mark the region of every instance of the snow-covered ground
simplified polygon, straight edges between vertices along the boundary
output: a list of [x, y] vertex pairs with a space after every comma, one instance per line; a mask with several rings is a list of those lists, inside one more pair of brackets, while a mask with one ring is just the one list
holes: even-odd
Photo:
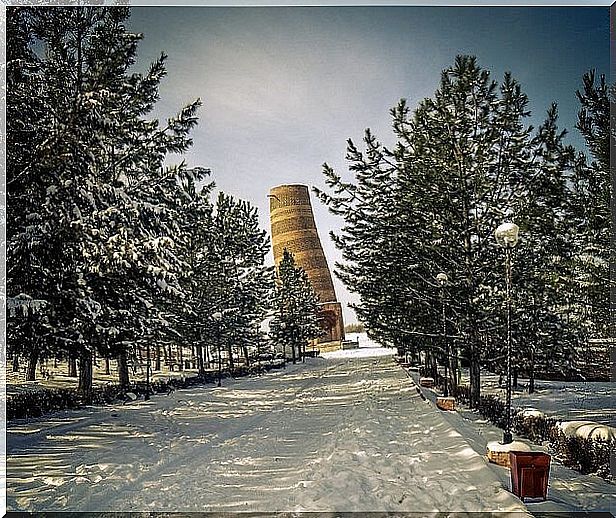
[[27, 423], [12, 422], [8, 431], [8, 510], [115, 511], [489, 511], [527, 512], [525, 506], [507, 491], [483, 458], [430, 402], [421, 399], [400, 367], [389, 356], [390, 352], [360, 341], [360, 349], [333, 353], [259, 377], [225, 381], [222, 387], [197, 387], [118, 407], [107, 407], [60, 414]]
[[[58, 362], [57, 367], [50, 361], [46, 370], [50, 375], [46, 377], [37, 369], [35, 381], [26, 381], [26, 375], [23, 369], [15, 373], [9, 368], [6, 373], [7, 380], [6, 391], [9, 396], [14, 394], [49, 388], [77, 388], [77, 378], [67, 376], [68, 367], [66, 362]], [[117, 364], [115, 360], [110, 360], [110, 374], [105, 374], [104, 362], [100, 360], [93, 367], [93, 385], [118, 384]], [[198, 373], [198, 369], [190, 369], [169, 371], [166, 366], [162, 366], [162, 371], [152, 371], [152, 380], [162, 380], [194, 376]], [[132, 381], [146, 381], [145, 368], [138, 368], [130, 373]]]
[[346, 333], [346, 340], [358, 343], [358, 348], [334, 351], [322, 354], [322, 358], [333, 359], [344, 359], [368, 357], [393, 356], [395, 354], [395, 350], [390, 348], [384, 348], [366, 336], [366, 333]]
[[[616, 514], [616, 486], [595, 475], [583, 475], [576, 471], [565, 467], [552, 460], [547, 501], [527, 501], [527, 507], [532, 513], [553, 512], [565, 513], [584, 512], [602, 512]], [[502, 440], [503, 431], [493, 425], [471, 410], [461, 407], [455, 412], [447, 412], [443, 414], [447, 421], [461, 433], [477, 453], [485, 455], [487, 443]], [[504, 487], [510, 487], [510, 470], [490, 463], [490, 468], [501, 481]], [[436, 396], [436, 391], [423, 389], [423, 393], [434, 403]], [[532, 446], [532, 450], [537, 451], [546, 450], [541, 446], [532, 444], [524, 439], [516, 438], [525, 442]], [[416, 373], [411, 373], [417, 383], [419, 378]]]
[[[569, 382], [536, 380], [535, 385], [535, 391], [532, 395], [527, 393], [528, 379], [519, 379], [520, 387], [514, 391], [512, 398], [512, 407], [533, 408], [539, 410], [549, 416], [569, 421], [590, 421], [616, 427], [616, 382]], [[493, 393], [505, 398], [505, 388], [498, 388], [498, 375], [482, 372], [482, 393], [486, 394]], [[467, 373], [463, 374], [463, 383], [468, 383]]]

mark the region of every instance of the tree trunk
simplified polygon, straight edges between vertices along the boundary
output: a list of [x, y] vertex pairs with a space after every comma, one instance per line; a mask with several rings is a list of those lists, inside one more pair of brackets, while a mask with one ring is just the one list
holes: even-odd
[[203, 354], [203, 347], [198, 345], [197, 350], [197, 355], [198, 371], [200, 375], [204, 374], [205, 372]]
[[13, 372], [18, 372], [19, 370], [19, 356], [16, 354], [14, 354], [13, 357], [13, 364], [12, 368]]
[[68, 376], [71, 377], [77, 377], [77, 363], [76, 358], [72, 357], [69, 357], [68, 362]]
[[534, 365], [531, 364], [529, 376], [529, 394], [533, 394], [535, 390], [535, 380], [534, 369]]
[[431, 376], [436, 381], [434, 382], [438, 383], [439, 377], [437, 360], [437, 356], [434, 352], [432, 353], [431, 354], [431, 366], [430, 364]]
[[108, 375], [110, 374], [110, 362], [109, 358], [105, 358], [105, 374]]
[[[448, 364], [449, 378], [449, 386], [451, 393], [455, 396], [458, 384], [456, 368], [456, 360], [453, 356], [447, 359]], [[450, 354], [455, 355], [455, 348], [450, 346]]]
[[528, 383], [528, 393], [532, 395], [535, 391], [535, 349], [533, 348], [530, 352], [530, 367], [528, 375], [529, 378]]
[[178, 349], [179, 367], [179, 371], [183, 371], [184, 370], [183, 359], [183, 348], [181, 344], [178, 344]]
[[249, 353], [247, 345], [243, 345], [242, 347], [244, 355], [246, 367], [250, 365]]
[[232, 346], [231, 342], [229, 342], [227, 346], [228, 362], [229, 368], [232, 372], [234, 368], [234, 362]]
[[473, 408], [479, 408], [481, 382], [480, 375], [480, 366], [479, 359], [474, 351], [471, 352], [470, 365], [470, 406]]
[[518, 369], [515, 365], [512, 369], [513, 371], [513, 389], [517, 389], [518, 387]]
[[26, 379], [28, 381], [36, 381], [36, 368], [38, 361], [39, 356], [40, 352], [36, 348], [31, 351], [28, 360]]
[[122, 388], [127, 388], [130, 384], [128, 364], [127, 361], [127, 357], [125, 352], [118, 354], [117, 360], [119, 383]]
[[169, 344], [168, 348], [167, 359], [170, 373], [174, 371], [173, 357], [173, 353], [171, 344]]
[[89, 394], [92, 392], [93, 372], [93, 360], [92, 351], [84, 350], [81, 354], [79, 360], [79, 376], [78, 391], [84, 394]]
[[156, 357], [154, 369], [157, 371], [161, 371], [161, 350], [160, 343], [156, 343]]

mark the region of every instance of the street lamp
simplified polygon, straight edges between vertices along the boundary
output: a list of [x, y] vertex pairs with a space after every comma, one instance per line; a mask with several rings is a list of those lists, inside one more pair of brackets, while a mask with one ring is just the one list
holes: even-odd
[[507, 333], [506, 356], [506, 375], [507, 379], [506, 396], [506, 424], [503, 436], [503, 444], [508, 444], [512, 442], [511, 423], [511, 362], [512, 344], [511, 321], [511, 251], [517, 245], [518, 239], [519, 227], [513, 223], [502, 223], [495, 231], [495, 237], [498, 245], [505, 249], [506, 267], [506, 292], [507, 314]]
[[220, 327], [220, 323], [223, 316], [221, 312], [216, 312], [211, 315], [213, 319], [216, 323], [216, 337], [217, 341], [218, 361], [218, 382], [217, 386], [219, 387], [221, 386], [222, 368], [221, 346]]
[[440, 285], [440, 290], [442, 306], [442, 331], [445, 348], [445, 359], [444, 366], [445, 370], [444, 377], [444, 386], [443, 393], [444, 397], [449, 397], [448, 382], [449, 347], [449, 343], [446, 337], [446, 318], [445, 297], [444, 293], [445, 287], [448, 281], [448, 276], [442, 272], [435, 277]]

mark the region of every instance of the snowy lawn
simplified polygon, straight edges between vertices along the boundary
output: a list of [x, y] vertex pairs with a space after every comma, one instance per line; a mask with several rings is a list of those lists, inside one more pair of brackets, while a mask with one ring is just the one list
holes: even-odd
[[[17, 372], [7, 369], [6, 375], [7, 379], [6, 394], [10, 395], [44, 389], [77, 388], [78, 381], [76, 377], [70, 377], [66, 374], [68, 368], [66, 362], [60, 362], [55, 370], [51, 361], [48, 370], [50, 375], [47, 379], [37, 368], [36, 381], [26, 381], [24, 371]], [[101, 360], [93, 369], [93, 385], [118, 384], [118, 376], [116, 362], [112, 360], [110, 374], [106, 374]], [[152, 371], [152, 381], [195, 376], [199, 373], [197, 369], [186, 369], [182, 371], [170, 371], [164, 365], [162, 371]], [[131, 381], [145, 381], [145, 370], [137, 369], [134, 373], [131, 369]]]
[[[616, 486], [595, 475], [583, 475], [576, 471], [565, 467], [557, 463], [552, 459], [550, 478], [547, 501], [526, 501], [527, 507], [532, 513], [547, 512], [609, 512], [613, 513], [616, 508]], [[493, 441], [501, 441], [503, 432], [473, 411], [462, 407], [456, 412], [444, 412], [445, 419], [462, 434], [477, 453], [485, 456], [487, 443]], [[499, 477], [505, 487], [510, 487], [510, 470], [490, 463], [491, 468], [495, 475]], [[423, 393], [434, 403], [436, 396], [436, 391], [423, 389]], [[526, 439], [518, 439], [530, 444], [534, 451], [545, 451], [543, 447], [529, 443]], [[419, 377], [414, 373], [410, 373], [415, 379]], [[540, 400], [536, 407], [542, 408]]]
[[384, 350], [365, 344], [360, 349], [335, 353], [256, 378], [226, 380], [222, 389], [209, 386], [183, 390], [124, 406], [99, 408], [60, 414], [27, 423], [12, 423], [8, 431], [8, 510], [123, 511], [483, 511], [527, 511], [523, 504], [503, 488], [500, 480], [442, 413], [420, 398], [403, 371]]
[[[519, 382], [522, 386], [513, 392], [512, 407], [533, 408], [539, 410], [549, 416], [569, 421], [590, 421], [616, 427], [616, 383], [610, 382], [570, 382], [537, 380], [535, 384], [536, 392], [529, 395], [527, 391], [528, 379], [519, 378]], [[498, 387], [498, 375], [482, 371], [482, 393], [487, 394], [499, 394], [504, 401], [506, 389]], [[464, 372], [462, 384], [469, 384], [468, 373]]]

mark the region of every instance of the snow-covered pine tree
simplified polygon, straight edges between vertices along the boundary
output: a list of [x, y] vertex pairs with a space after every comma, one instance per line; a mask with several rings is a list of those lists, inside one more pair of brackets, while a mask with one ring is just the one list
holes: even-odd
[[[322, 165], [326, 184], [331, 192], [315, 188], [314, 192], [321, 201], [326, 204], [331, 212], [344, 218], [345, 224], [339, 234], [332, 233], [331, 237], [336, 245], [341, 250], [344, 261], [336, 264], [335, 273], [351, 291], [360, 295], [360, 302], [353, 306], [359, 318], [365, 325], [370, 335], [377, 336], [384, 344], [401, 346], [410, 343], [401, 332], [402, 325], [399, 320], [407, 315], [400, 302], [408, 299], [403, 292], [407, 288], [403, 278], [408, 272], [397, 262], [403, 255], [396, 248], [411, 248], [411, 244], [389, 238], [395, 234], [398, 222], [393, 201], [397, 168], [392, 162], [396, 160], [376, 139], [368, 129], [364, 135], [365, 153], [361, 152], [351, 139], [347, 143], [347, 159], [350, 163], [349, 168], [355, 175], [355, 182], [346, 182], [327, 164]], [[393, 281], [392, 276], [399, 276], [398, 282]], [[417, 306], [406, 308], [413, 311]]]
[[36, 131], [45, 138], [33, 148], [30, 164], [21, 164], [16, 176], [31, 188], [36, 185], [43, 197], [33, 210], [18, 217], [37, 222], [49, 235], [48, 240], [56, 245], [54, 260], [45, 263], [45, 275], [55, 281], [45, 293], [53, 312], [54, 335], [68, 355], [80, 358], [80, 389], [86, 392], [91, 388], [91, 361], [93, 348], [102, 343], [103, 354], [110, 353], [109, 342], [123, 356], [137, 329], [136, 324], [152, 318], [152, 298], [161, 294], [180, 295], [178, 277], [184, 266], [173, 251], [179, 218], [176, 200], [184, 196], [183, 178], [200, 179], [204, 170], [188, 170], [183, 163], [175, 167], [164, 167], [165, 156], [170, 152], [181, 153], [190, 145], [189, 131], [195, 124], [198, 101], [188, 106], [161, 128], [158, 121], [144, 119], [158, 99], [158, 85], [165, 73], [164, 54], [145, 75], [128, 72], [134, 63], [140, 35], [129, 33], [123, 25], [129, 14], [128, 8], [77, 7], [73, 8], [42, 8], [25, 12], [28, 23], [20, 26], [27, 34], [23, 39], [36, 42], [43, 56], [37, 59], [39, 87], [34, 97], [43, 102], [43, 109], [34, 124]]
[[522, 240], [516, 254], [513, 282], [516, 312], [514, 317], [515, 331], [514, 353], [516, 372], [518, 367], [530, 378], [529, 392], [534, 390], [535, 371], [570, 373], [572, 368], [571, 361], [574, 343], [571, 329], [567, 324], [567, 311], [563, 302], [565, 295], [563, 279], [567, 277], [572, 251], [570, 235], [567, 228], [570, 223], [568, 216], [568, 195], [566, 179], [574, 163], [574, 150], [563, 141], [566, 132], [557, 130], [557, 107], [553, 105], [548, 111], [546, 119], [531, 141], [533, 173], [524, 183], [526, 193], [523, 202], [519, 204], [517, 220], [521, 228]]
[[[24, 301], [20, 308], [9, 312], [7, 320], [7, 348], [17, 369], [19, 355], [28, 359], [27, 380], [34, 380], [37, 362], [42, 357], [54, 354], [56, 344], [45, 338], [51, 331], [49, 326], [50, 306], [47, 302], [49, 293], [55, 285], [55, 280], [47, 265], [54, 260], [57, 246], [51, 234], [52, 227], [38, 215], [38, 209], [45, 199], [45, 176], [39, 167], [36, 150], [44, 145], [50, 134], [37, 124], [45, 115], [45, 100], [39, 93], [42, 87], [39, 58], [32, 50], [33, 40], [29, 8], [15, 7], [6, 10], [7, 31], [6, 36], [7, 121], [6, 177], [7, 197], [7, 297], [14, 301]], [[33, 300], [44, 301], [39, 304], [31, 304]]]
[[319, 337], [322, 332], [318, 318], [319, 307], [318, 302], [318, 297], [314, 291], [306, 273], [302, 268], [296, 265], [293, 255], [286, 248], [276, 271], [276, 285], [273, 308], [274, 314], [270, 324], [270, 336], [275, 345], [284, 351], [289, 345], [293, 363], [304, 356], [306, 343]]
[[196, 349], [197, 363], [200, 374], [204, 374], [205, 362], [212, 358], [211, 352], [207, 347], [207, 333], [211, 316], [215, 309], [214, 273], [217, 269], [212, 256], [214, 234], [213, 221], [213, 207], [209, 197], [215, 185], [211, 182], [195, 190], [194, 194], [182, 200], [184, 204], [183, 215], [180, 222], [182, 238], [178, 253], [187, 266], [181, 278], [182, 290], [185, 295], [183, 299], [174, 302], [169, 308], [170, 318], [174, 323], [174, 327], [180, 332], [183, 342], [192, 344]]
[[595, 70], [591, 70], [583, 76], [583, 88], [576, 93], [581, 105], [576, 126], [584, 137], [590, 157], [581, 152], [571, 178], [571, 225], [576, 254], [572, 266], [573, 296], [572, 305], [574, 321], [578, 324], [582, 342], [592, 338], [605, 338], [610, 336], [610, 284], [610, 258], [614, 262], [614, 253], [610, 244], [612, 223], [610, 217], [611, 188], [610, 179], [610, 147], [616, 145], [615, 136], [616, 121], [610, 113], [610, 104], [614, 102], [614, 87], [609, 87], [603, 74], [597, 79]]
[[219, 261], [217, 272], [221, 277], [219, 307], [223, 309], [223, 315], [227, 315], [224, 338], [231, 364], [233, 368], [234, 346], [241, 350], [245, 361], [249, 363], [249, 348], [254, 348], [254, 344], [250, 339], [255, 328], [261, 324], [269, 308], [267, 295], [273, 287], [273, 276], [271, 268], [265, 266], [265, 257], [269, 250], [269, 239], [266, 232], [259, 228], [257, 209], [247, 202], [235, 199], [231, 196], [220, 193], [217, 201], [214, 222], [215, 235], [214, 239], [216, 254]]
[[[504, 289], [503, 254], [494, 241], [494, 229], [504, 221], [518, 220], [527, 227], [525, 205], [539, 178], [551, 173], [554, 189], [532, 203], [558, 207], [562, 200], [553, 198], [568, 164], [558, 155], [560, 148], [543, 153], [549, 142], [550, 123], [543, 125], [534, 136], [528, 122], [528, 99], [511, 75], [506, 74], [500, 87], [472, 56], [458, 56], [453, 66], [443, 72], [439, 87], [432, 98], [421, 101], [412, 114], [404, 101], [392, 110], [397, 145], [391, 151], [379, 145], [368, 132], [366, 140], [366, 157], [350, 148], [348, 159], [356, 182], [345, 182], [333, 171], [325, 169], [326, 180], [333, 194], [321, 196], [332, 212], [346, 218], [342, 236], [336, 240], [347, 263], [343, 266], [350, 275], [342, 280], [361, 295], [363, 305], [381, 340], [387, 340], [394, 327], [423, 339], [423, 348], [441, 350], [431, 338], [441, 330], [439, 289], [434, 277], [441, 271], [448, 275], [447, 299], [448, 333], [462, 337], [463, 354], [470, 363], [472, 403], [478, 404], [480, 392], [480, 365], [487, 360], [485, 343], [497, 344], [502, 363]], [[548, 230], [537, 225], [532, 228], [539, 241]], [[364, 185], [373, 190], [369, 198], [360, 196], [365, 192]], [[547, 265], [553, 257], [538, 257]]]
[[[265, 266], [265, 257], [269, 249], [269, 242], [266, 232], [259, 228], [257, 209], [248, 203], [221, 192], [218, 196], [215, 207], [210, 203], [204, 190], [185, 220], [185, 234], [189, 237], [183, 255], [189, 267], [190, 275], [185, 278], [186, 292], [184, 321], [182, 334], [198, 346], [200, 370], [204, 369], [204, 358], [212, 358], [211, 345], [220, 340], [226, 350], [230, 366], [234, 366], [238, 349], [242, 354], [245, 362], [249, 364], [251, 356], [256, 349], [256, 334], [269, 309], [269, 294], [273, 285], [273, 275], [271, 267]], [[212, 318], [215, 313], [222, 313], [222, 323]]]

